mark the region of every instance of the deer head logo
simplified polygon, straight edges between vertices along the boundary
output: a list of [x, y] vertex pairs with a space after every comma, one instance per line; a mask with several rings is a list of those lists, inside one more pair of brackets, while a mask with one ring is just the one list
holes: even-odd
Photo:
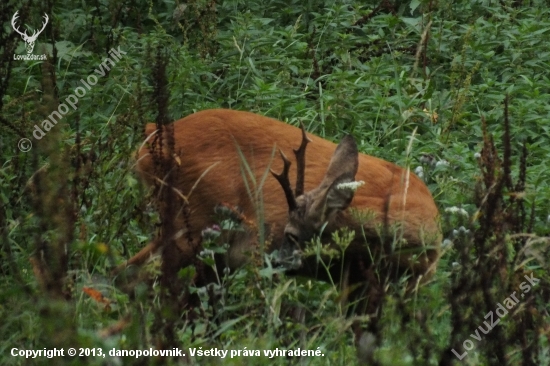
[[16, 21], [18, 17], [18, 10], [12, 18], [11, 24], [14, 30], [22, 36], [22, 38], [26, 44], [26, 49], [28, 54], [32, 53], [36, 39], [45, 28], [47, 24], [49, 19], [47, 14], [44, 14], [44, 18], [45, 20], [42, 27], [37, 33], [36, 29], [31, 36], [27, 35], [26, 29], [23, 33], [17, 28]]

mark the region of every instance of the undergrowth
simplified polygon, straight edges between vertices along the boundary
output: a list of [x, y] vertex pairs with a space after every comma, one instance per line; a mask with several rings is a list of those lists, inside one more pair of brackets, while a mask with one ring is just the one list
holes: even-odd
[[[0, 319], [0, 364], [49, 364], [52, 359], [12, 357], [12, 350], [87, 348], [108, 355], [54, 358], [55, 364], [356, 364], [352, 321], [338, 284], [287, 276], [260, 250], [250, 265], [230, 273], [214, 265], [213, 255], [224, 256], [227, 236], [259, 218], [228, 219], [222, 215], [218, 227], [209, 229], [214, 238], [196, 247], [195, 267], [170, 266], [170, 250], [127, 277], [113, 277], [110, 271], [157, 236], [169, 237], [178, 230], [166, 219], [184, 204], [167, 189], [163, 200], [179, 204], [153, 207], [154, 193], [144, 188], [133, 173], [136, 149], [143, 141], [144, 124], [153, 121], [160, 127], [193, 112], [210, 108], [227, 108], [257, 112], [297, 126], [302, 120], [308, 131], [335, 142], [352, 133], [361, 151], [408, 167], [426, 182], [440, 208], [444, 250], [435, 276], [410, 296], [405, 296], [405, 280], [387, 285], [380, 321], [382, 341], [376, 356], [382, 365], [550, 365], [549, 284], [549, 108], [549, 9], [545, 1], [294, 1], [159, 2], [119, 0], [88, 3], [7, 1], [0, 5]], [[36, 30], [45, 12], [51, 21], [37, 39], [34, 54], [47, 54], [47, 61], [14, 61], [14, 55], [26, 54], [25, 44], [10, 25], [17, 10], [20, 29]], [[38, 139], [33, 134], [90, 74], [99, 79], [64, 116]], [[145, 358], [108, 356], [110, 349], [150, 349], [184, 349], [185, 357]], [[190, 356], [189, 349], [202, 349], [253, 351], [251, 355], [230, 358]], [[264, 357], [263, 350], [319, 350], [324, 357]], [[113, 48], [125, 52], [101, 78], [95, 71]], [[193, 282], [205, 268], [216, 269], [216, 281], [207, 284]], [[17, 147], [21, 138], [29, 138], [33, 149], [24, 153]], [[259, 230], [258, 246], [269, 245], [269, 237]], [[159, 171], [173, 168], [169, 162], [159, 162]], [[500, 305], [509, 307], [505, 316], [496, 315]], [[490, 314], [501, 321], [489, 330]]]

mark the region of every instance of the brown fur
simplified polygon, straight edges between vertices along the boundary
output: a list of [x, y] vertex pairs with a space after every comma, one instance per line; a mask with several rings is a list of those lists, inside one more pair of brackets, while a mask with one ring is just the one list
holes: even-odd
[[[269, 167], [276, 171], [282, 171], [282, 162], [273, 149], [280, 149], [289, 157], [293, 157], [292, 149], [297, 147], [301, 139], [300, 129], [270, 118], [247, 112], [218, 109], [201, 111], [174, 122], [175, 153], [179, 155], [181, 166], [174, 181], [175, 186], [185, 195], [189, 195], [190, 217], [189, 226], [191, 239], [197, 240], [205, 227], [214, 224], [213, 208], [223, 202], [241, 208], [245, 217], [252, 219], [256, 217], [255, 208], [249, 197], [243, 179], [237, 145], [241, 149], [258, 182]], [[426, 185], [415, 175], [392, 163], [364, 154], [359, 154], [359, 168], [355, 180], [362, 180], [366, 183], [356, 192], [350, 208], [370, 210], [376, 214], [376, 219], [365, 227], [366, 235], [377, 236], [375, 227], [385, 222], [391, 225], [401, 223], [408, 249], [427, 245], [432, 247], [413, 269], [418, 274], [432, 271], [439, 254], [440, 231], [437, 222], [438, 210]], [[268, 176], [263, 187], [264, 215], [275, 241], [280, 239], [288, 217], [288, 207], [280, 185], [273, 177]], [[312, 142], [308, 145], [306, 155], [305, 192], [316, 188], [322, 180], [336, 147], [333, 143], [308, 133]], [[137, 170], [147, 183], [154, 184], [154, 162], [147, 143], [138, 152]], [[232, 243], [230, 267], [234, 268], [243, 264], [247, 258], [240, 253], [247, 248], [247, 242]], [[183, 265], [191, 264], [195, 254], [183, 236], [176, 241], [182, 252]], [[357, 226], [350, 217], [349, 209], [338, 215], [330, 227]], [[156, 246], [152, 243], [129, 262], [140, 263]], [[176, 230], [184, 226], [183, 218], [181, 214], [175, 221]], [[350, 252], [364, 252], [362, 244], [349, 247]], [[145, 133], [149, 135], [156, 130], [155, 124], [147, 124]], [[400, 256], [400, 266], [408, 267], [408, 256]], [[295, 180], [295, 168], [290, 168], [290, 182]], [[203, 172], [211, 168], [202, 178]]]

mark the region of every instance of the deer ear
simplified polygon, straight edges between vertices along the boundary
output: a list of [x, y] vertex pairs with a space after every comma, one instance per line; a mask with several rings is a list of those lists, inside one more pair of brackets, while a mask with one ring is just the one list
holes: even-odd
[[349, 135], [344, 137], [334, 152], [323, 180], [317, 188], [310, 192], [312, 203], [310, 207], [310, 214], [321, 218], [325, 221], [333, 215], [336, 211], [346, 209], [352, 201], [354, 194], [354, 190], [340, 186], [343, 183], [350, 183], [354, 181], [358, 168], [358, 153], [357, 146], [353, 138]]

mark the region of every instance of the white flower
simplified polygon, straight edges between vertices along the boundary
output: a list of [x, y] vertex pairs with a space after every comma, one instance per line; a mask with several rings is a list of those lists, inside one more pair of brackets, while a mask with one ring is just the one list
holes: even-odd
[[443, 166], [449, 166], [450, 164], [449, 162], [443, 159], [438, 161], [437, 162], [435, 165], [436, 167]]
[[481, 158], [481, 154], [479, 152], [475, 152], [474, 154], [474, 158], [477, 159]]
[[467, 218], [469, 217], [469, 216], [468, 212], [464, 209], [459, 207], [453, 206], [454, 207], [449, 207], [445, 209], [446, 214], [447, 213], [458, 214]]
[[337, 189], [347, 189], [351, 190], [355, 192], [359, 187], [365, 184], [365, 182], [363, 181], [356, 181], [352, 182], [347, 182], [341, 183], [336, 186]]
[[199, 254], [199, 256], [203, 257], [212, 256], [213, 256], [214, 252], [212, 250], [208, 249], [206, 249], [202, 250]]
[[435, 158], [433, 155], [425, 153], [422, 153], [419, 159], [420, 163], [423, 164], [434, 166], [435, 164]]

